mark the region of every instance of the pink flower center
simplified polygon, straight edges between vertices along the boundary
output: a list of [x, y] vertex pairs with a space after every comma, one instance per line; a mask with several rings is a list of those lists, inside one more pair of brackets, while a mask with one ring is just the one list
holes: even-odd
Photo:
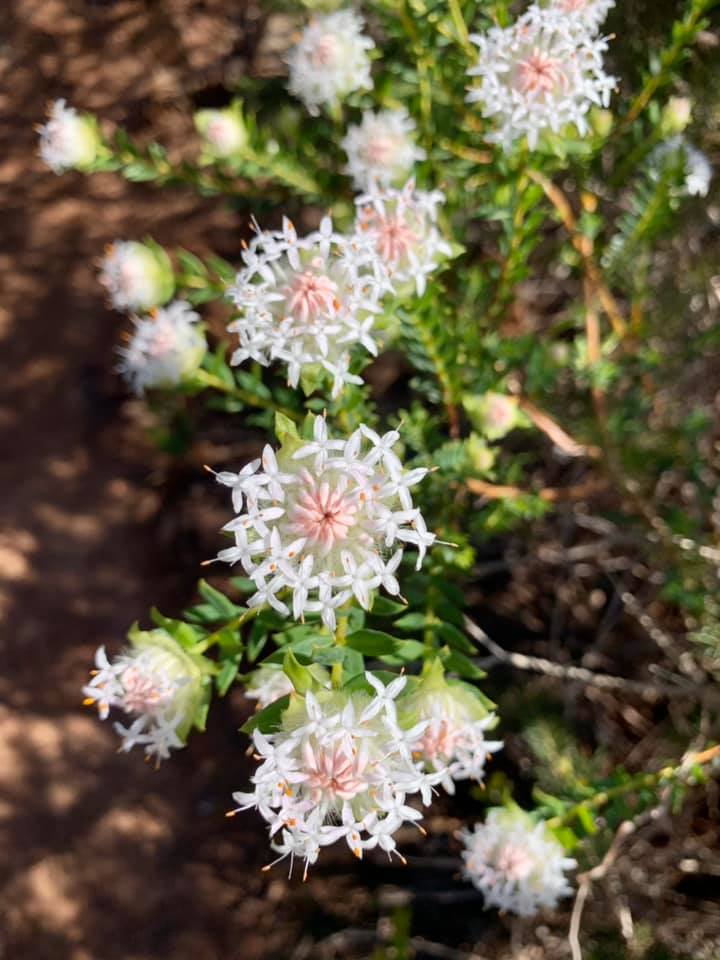
[[461, 732], [457, 727], [451, 726], [447, 720], [432, 721], [426, 729], [420, 742], [420, 751], [425, 759], [431, 762], [438, 760], [444, 761], [452, 757]]
[[297, 275], [285, 291], [288, 311], [299, 318], [304, 324], [310, 317], [314, 317], [321, 312], [332, 314], [340, 307], [336, 297], [338, 285], [326, 275], [318, 275], [311, 270], [307, 270]]
[[381, 220], [376, 230], [376, 246], [379, 254], [387, 263], [396, 264], [417, 244], [418, 239], [417, 235], [404, 221], [397, 217], [389, 217]]
[[304, 784], [309, 793], [310, 799], [315, 803], [323, 801], [350, 800], [367, 787], [367, 782], [362, 776], [365, 764], [358, 756], [350, 756], [338, 746], [328, 748], [314, 747], [308, 741], [303, 749], [306, 778]]
[[172, 325], [165, 321], [155, 321], [156, 325], [153, 337], [148, 346], [147, 351], [148, 355], [155, 358], [161, 357], [169, 353], [174, 350], [177, 344], [175, 331]]
[[559, 5], [562, 10], [566, 12], [575, 12], [582, 9], [586, 6], [586, 0], [560, 0]]
[[356, 522], [357, 507], [340, 491], [332, 491], [326, 481], [318, 489], [308, 474], [305, 481], [310, 483], [299, 497], [291, 511], [291, 525], [294, 532], [307, 539], [310, 545], [317, 544], [321, 546], [324, 552], [329, 552], [338, 543], [346, 538], [349, 530]]
[[488, 419], [492, 425], [499, 428], [503, 428], [511, 424], [514, 413], [514, 407], [512, 403], [503, 398], [493, 398], [488, 407]]
[[152, 712], [160, 706], [167, 697], [167, 693], [157, 681], [135, 666], [130, 666], [122, 674], [121, 680], [124, 692], [124, 705], [127, 710], [138, 713], [145, 713]]
[[567, 89], [567, 78], [558, 59], [551, 57], [536, 48], [525, 60], [520, 61], [518, 69], [518, 85], [521, 92], [525, 94], [546, 93], [553, 93], [558, 87]]
[[379, 135], [370, 138], [366, 146], [366, 154], [368, 162], [373, 165], [382, 167], [388, 165], [394, 152], [395, 146], [395, 142], [393, 138], [385, 135]]
[[337, 40], [335, 36], [331, 34], [327, 34], [320, 37], [310, 55], [310, 59], [314, 66], [323, 67], [331, 66], [337, 58]]
[[219, 117], [215, 117], [208, 123], [207, 130], [207, 138], [212, 144], [221, 149], [231, 146], [233, 142], [233, 131], [232, 126], [225, 118]]
[[532, 871], [534, 865], [533, 860], [525, 848], [515, 844], [507, 844], [499, 852], [496, 862], [496, 869], [505, 877], [516, 881], [526, 878]]

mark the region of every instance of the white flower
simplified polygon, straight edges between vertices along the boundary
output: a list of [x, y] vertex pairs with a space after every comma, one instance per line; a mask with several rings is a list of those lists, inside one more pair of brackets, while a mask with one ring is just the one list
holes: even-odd
[[321, 106], [333, 104], [353, 91], [372, 88], [368, 51], [375, 47], [373, 40], [363, 34], [363, 19], [351, 10], [342, 10], [330, 14], [314, 17], [304, 30], [298, 42], [288, 53], [287, 61], [289, 68], [289, 91], [303, 101], [311, 114], [317, 115]]
[[650, 171], [660, 175], [667, 164], [682, 164], [682, 168], [685, 178], [683, 186], [685, 195], [707, 197], [713, 173], [712, 168], [706, 156], [681, 136], [675, 136], [658, 145], [651, 155], [651, 161], [656, 170]]
[[166, 307], [154, 310], [151, 315], [143, 318], [134, 318], [135, 329], [127, 345], [118, 349], [121, 359], [118, 369], [136, 393], [141, 394], [147, 389], [172, 387], [179, 384], [199, 367], [206, 350], [206, 343], [203, 333], [196, 326], [199, 316], [186, 301], [175, 301]]
[[403, 284], [412, 284], [419, 296], [425, 291], [427, 278], [437, 267], [440, 259], [451, 255], [451, 249], [436, 226], [438, 208], [445, 200], [441, 191], [428, 192], [415, 189], [414, 181], [410, 179], [401, 190], [389, 188], [382, 191], [374, 190], [355, 199], [357, 209], [355, 235], [371, 242], [376, 253], [378, 266], [387, 275], [390, 286], [396, 290]]
[[415, 143], [415, 125], [405, 109], [383, 110], [376, 113], [364, 111], [359, 125], [351, 125], [341, 144], [348, 157], [347, 173], [351, 175], [357, 189], [368, 190], [374, 186], [387, 186], [406, 180], [412, 172], [415, 162], [425, 158], [425, 151]]
[[253, 671], [247, 679], [244, 693], [246, 698], [257, 700], [258, 708], [263, 708], [293, 691], [292, 683], [280, 664], [266, 663]]
[[60, 99], [52, 104], [49, 110], [49, 118], [45, 125], [39, 128], [40, 140], [40, 155], [44, 162], [57, 174], [73, 168], [83, 169], [92, 165], [97, 155], [99, 144], [99, 136], [93, 119], [86, 115], [81, 115], [73, 108], [66, 106], [66, 100]]
[[487, 740], [486, 733], [497, 724], [497, 717], [484, 706], [471, 686], [456, 680], [446, 681], [440, 659], [426, 664], [420, 681], [412, 692], [401, 701], [402, 711], [400, 723], [406, 729], [419, 722], [426, 725], [417, 747], [416, 757], [422, 760], [428, 770], [445, 769], [442, 786], [451, 794], [455, 793], [454, 781], [469, 779], [482, 783], [486, 764], [492, 754], [503, 747], [502, 741]]
[[597, 31], [606, 18], [609, 12], [615, 5], [616, 0], [550, 0], [549, 9], [564, 17], [573, 16], [579, 18], [583, 25], [592, 30]]
[[285, 588], [293, 592], [293, 614], [297, 620], [305, 613], [318, 612], [327, 626], [334, 629], [336, 608], [354, 595], [362, 606], [369, 607], [370, 591], [381, 585], [395, 595], [400, 590], [395, 574], [407, 542], [418, 547], [418, 566], [426, 550], [435, 542], [435, 534], [429, 533], [419, 510], [413, 506], [410, 488], [424, 479], [427, 469], [404, 470], [392, 450], [388, 436], [381, 438], [373, 431], [360, 428], [346, 441], [329, 438], [324, 417], [315, 418], [313, 440], [303, 443], [299, 438], [288, 438], [276, 455], [266, 446], [262, 462], [273, 466], [272, 477], [263, 469], [235, 474], [223, 471], [217, 479], [234, 490], [241, 484], [245, 510], [223, 528], [236, 536], [236, 546], [219, 552], [218, 559], [233, 563], [239, 561], [259, 590], [249, 602], [253, 605], [268, 603], [287, 612], [288, 608], [276, 595]]
[[194, 120], [196, 128], [204, 139], [208, 154], [213, 157], [225, 158], [241, 152], [247, 144], [248, 136], [239, 104], [234, 104], [229, 107], [221, 109], [207, 109], [198, 111], [195, 115]]
[[401, 676], [386, 688], [367, 673], [368, 682], [381, 690], [379, 696], [322, 689], [305, 697], [293, 696], [283, 714], [280, 729], [272, 734], [253, 733], [254, 746], [262, 762], [252, 779], [253, 791], [233, 794], [238, 810], [256, 808], [268, 823], [272, 845], [281, 858], [297, 856], [305, 861], [305, 870], [316, 861], [321, 848], [343, 838], [356, 856], [361, 859], [364, 850], [379, 846], [389, 854], [396, 852], [395, 832], [406, 822], [415, 823], [422, 815], [405, 801], [416, 793], [427, 803], [443, 772], [425, 773], [411, 757], [422, 730], [402, 731], [395, 722], [395, 701], [407, 681]]
[[207, 666], [201, 657], [190, 656], [164, 631], [159, 629], [146, 632], [134, 630], [130, 633], [131, 647], [111, 661], [107, 658], [104, 647], [98, 648], [95, 658], [96, 668], [89, 683], [83, 689], [87, 705], [96, 704], [100, 718], [106, 720], [112, 707], [121, 710], [132, 719], [127, 727], [117, 721], [114, 726], [122, 741], [121, 750], [128, 751], [137, 744], [143, 746], [146, 754], [155, 756], [158, 760], [168, 758], [170, 750], [183, 747], [201, 702]]
[[535, 149], [540, 135], [547, 131], [558, 133], [568, 124], [574, 124], [581, 136], [589, 130], [585, 115], [593, 105], [607, 107], [616, 80], [603, 71], [603, 55], [607, 48], [607, 39], [598, 36], [576, 16], [561, 16], [555, 11], [533, 5], [509, 28], [493, 27], [485, 34], [470, 37], [479, 48], [478, 64], [469, 70], [469, 76], [480, 77], [480, 85], [469, 90], [468, 101], [479, 103], [483, 115], [494, 123], [495, 129], [486, 137], [509, 151], [514, 141], [526, 136], [530, 149]]
[[543, 821], [536, 822], [526, 813], [518, 808], [513, 809], [493, 808], [488, 813], [485, 823], [475, 825], [474, 831], [463, 831], [460, 836], [466, 848], [463, 852], [464, 874], [483, 894], [486, 907], [495, 907], [523, 916], [531, 916], [543, 908], [554, 908], [560, 899], [570, 894], [572, 889], [563, 873], [576, 867], [576, 860], [566, 857], [562, 846], [552, 835]]
[[291, 222], [285, 218], [281, 232], [259, 232], [243, 255], [246, 266], [239, 273], [229, 293], [241, 314], [227, 329], [238, 334], [240, 345], [231, 358], [233, 365], [251, 359], [266, 366], [278, 359], [287, 365], [288, 383], [296, 387], [304, 374], [323, 374], [332, 378], [332, 397], [338, 396], [345, 384], [363, 382], [350, 372], [350, 349], [358, 343], [375, 356], [377, 349], [371, 330], [383, 290], [376, 255], [370, 243], [336, 234], [327, 216], [318, 230], [299, 239]]
[[101, 263], [100, 282], [107, 290], [113, 307], [118, 310], [145, 311], [169, 301], [174, 289], [174, 279], [172, 265], [164, 249], [133, 241], [117, 241], [107, 247], [105, 255]]

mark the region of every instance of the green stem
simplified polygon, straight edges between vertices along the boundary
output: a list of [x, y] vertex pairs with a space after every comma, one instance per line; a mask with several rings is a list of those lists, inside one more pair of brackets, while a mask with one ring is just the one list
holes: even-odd
[[551, 818], [547, 822], [547, 826], [551, 829], [556, 829], [568, 825], [584, 811], [591, 811], [600, 809], [619, 796], [638, 790], [657, 788], [663, 781], [667, 782], [679, 779], [691, 766], [708, 763], [720, 755], [720, 745], [716, 745], [690, 757], [685, 761], [676, 767], [668, 766], [655, 773], [643, 773], [631, 778], [627, 782], [600, 792], [594, 796], [571, 807], [565, 814]]
[[431, 79], [432, 61], [425, 51], [411, 11], [407, 0], [403, 0], [399, 13], [402, 24], [411, 41], [413, 52], [417, 65], [420, 102], [420, 111], [423, 123], [423, 130], [426, 142], [431, 143], [432, 84]]
[[[348, 626], [348, 616], [339, 616], [334, 639], [336, 647], [342, 647], [346, 646], [346, 638]], [[343, 669], [342, 662], [337, 662], [332, 664], [331, 671], [331, 680], [333, 689], [341, 689], [343, 680]]]
[[477, 55], [476, 51], [470, 40], [467, 26], [462, 11], [459, 0], [449, 0], [449, 7], [452, 20], [460, 43], [469, 58], [475, 59]]
[[229, 383], [203, 369], [199, 369], [194, 376], [196, 381], [209, 388], [215, 389], [242, 402], [247, 405], [275, 412], [279, 412], [298, 423], [303, 419], [301, 414], [289, 408], [278, 405], [272, 398], [266, 399], [246, 391], [234, 384]]
[[246, 623], [254, 619], [265, 607], [261, 606], [251, 607], [245, 610], [240, 614], [228, 621], [222, 626], [198, 643], [194, 648], [194, 652], [200, 653], [205, 651], [218, 642], [222, 634], [228, 630], [235, 630], [239, 631]]
[[683, 54], [686, 47], [693, 43], [700, 28], [700, 20], [719, 0], [693, 0], [684, 19], [676, 22], [673, 29], [673, 42], [660, 56], [659, 69], [648, 78], [643, 88], [633, 101], [628, 112], [616, 129], [616, 134], [622, 132], [635, 121], [651, 102], [657, 90], [671, 80], [674, 67]]

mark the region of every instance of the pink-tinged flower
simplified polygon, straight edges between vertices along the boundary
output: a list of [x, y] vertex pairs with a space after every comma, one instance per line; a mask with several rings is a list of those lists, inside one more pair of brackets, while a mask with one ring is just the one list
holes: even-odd
[[395, 575], [407, 543], [417, 547], [418, 565], [435, 539], [412, 501], [411, 489], [428, 473], [424, 467], [406, 471], [392, 448], [399, 436], [394, 430], [382, 437], [363, 425], [347, 441], [329, 437], [324, 417], [315, 418], [312, 438], [305, 442], [298, 437], [287, 437], [277, 453], [267, 445], [261, 459], [239, 473], [219, 472], [217, 480], [232, 489], [237, 516], [223, 528], [235, 536], [235, 545], [219, 552], [218, 559], [232, 563], [240, 562], [259, 590], [249, 601], [250, 605], [269, 604], [287, 616], [290, 608], [279, 596], [283, 590], [291, 590], [293, 617], [300, 619], [307, 613], [319, 613], [325, 625], [334, 629], [337, 609], [354, 595], [363, 607], [369, 608], [373, 591], [381, 586], [392, 594], [399, 594], [399, 585]]
[[531, 916], [544, 908], [554, 908], [560, 899], [570, 894], [572, 889], [565, 876], [565, 872], [577, 866], [576, 861], [565, 856], [561, 845], [549, 831], [544, 821], [537, 821], [519, 808], [493, 808], [488, 813], [485, 823], [476, 824], [473, 831], [463, 831], [460, 835], [465, 847], [462, 855], [464, 862], [464, 875], [483, 893], [486, 908], [493, 907], [523, 916]]
[[448, 793], [455, 793], [454, 781], [471, 779], [481, 783], [484, 779], [485, 767], [492, 754], [503, 748], [503, 742], [487, 739], [487, 733], [498, 724], [497, 718], [473, 687], [458, 680], [446, 680], [440, 660], [426, 662], [420, 681], [402, 701], [401, 727], [408, 728], [422, 722], [425, 726], [417, 748], [416, 758], [422, 761], [427, 770], [445, 770], [442, 784]]
[[40, 140], [39, 152], [41, 157], [54, 173], [59, 174], [71, 169], [84, 170], [92, 166], [97, 157], [100, 146], [100, 138], [94, 118], [90, 115], [80, 114], [73, 108], [66, 106], [66, 100], [58, 99], [49, 107], [49, 120], [39, 128]]
[[289, 219], [284, 219], [282, 232], [259, 232], [243, 255], [246, 266], [238, 274], [230, 294], [240, 314], [227, 329], [238, 334], [240, 345], [231, 358], [234, 365], [251, 359], [266, 366], [277, 360], [287, 365], [289, 385], [296, 387], [303, 376], [331, 378], [333, 398], [338, 395], [346, 384], [361, 383], [362, 379], [350, 372], [351, 350], [359, 345], [374, 356], [378, 351], [371, 333], [376, 315], [381, 312], [380, 299], [383, 291], [377, 253], [369, 242], [335, 234], [330, 218], [324, 218], [318, 230], [300, 239]]
[[342, 10], [325, 15], [314, 17], [306, 27], [298, 41], [288, 54], [287, 61], [289, 68], [289, 91], [303, 102], [311, 114], [318, 115], [320, 107], [333, 105], [353, 91], [371, 88], [369, 51], [375, 46], [371, 38], [363, 34], [363, 19], [351, 10]]
[[100, 282], [106, 289], [113, 307], [122, 311], [145, 311], [165, 303], [171, 298], [175, 285], [172, 265], [166, 253], [156, 245], [151, 246], [135, 241], [116, 241], [108, 246], [100, 266]]
[[95, 654], [96, 668], [89, 683], [83, 689], [87, 705], [96, 704], [101, 719], [106, 719], [113, 708], [128, 715], [130, 719], [127, 727], [118, 722], [113, 725], [122, 740], [121, 750], [128, 751], [137, 744], [143, 746], [146, 754], [154, 756], [158, 760], [168, 758], [171, 750], [183, 747], [201, 704], [211, 665], [201, 657], [188, 654], [164, 630], [140, 631], [135, 628], [129, 633], [130, 647], [110, 662], [102, 646]]
[[415, 125], [405, 109], [393, 110], [383, 110], [376, 113], [364, 111], [359, 125], [350, 125], [341, 145], [348, 157], [347, 173], [351, 175], [357, 189], [368, 190], [374, 187], [396, 185], [403, 182], [412, 174], [415, 163], [425, 158], [426, 154], [415, 142]]
[[442, 770], [427, 773], [413, 757], [424, 728], [422, 724], [403, 731], [396, 723], [396, 702], [408, 681], [401, 676], [386, 687], [371, 674], [366, 674], [371, 693], [321, 690], [292, 697], [276, 733], [263, 734], [256, 730], [252, 739], [261, 763], [252, 779], [253, 791], [233, 794], [238, 810], [256, 808], [268, 823], [271, 842], [280, 858], [297, 856], [305, 861], [305, 870], [316, 861], [322, 847], [343, 839], [358, 858], [364, 851], [378, 846], [389, 854], [396, 852], [395, 832], [405, 823], [415, 824], [423, 815], [406, 801], [417, 793], [425, 806], [430, 802], [433, 785], [442, 778]]
[[118, 369], [138, 395], [152, 388], [171, 388], [180, 384], [199, 368], [206, 350], [206, 343], [204, 335], [197, 325], [199, 316], [186, 301], [175, 301], [166, 307], [154, 310], [151, 315], [143, 318], [134, 318], [135, 329], [126, 346], [117, 349], [121, 359]]
[[[470, 36], [479, 49], [478, 63], [468, 71], [470, 76], [480, 78], [480, 84], [470, 89], [468, 100], [479, 104], [483, 115], [493, 124], [486, 138], [509, 151], [515, 141], [526, 137], [530, 149], [535, 149], [542, 134], [549, 131], [556, 134], [569, 125], [574, 125], [582, 137], [589, 131], [586, 116], [592, 105], [607, 107], [616, 80], [603, 71], [603, 55], [607, 49], [607, 39], [599, 36], [593, 20], [579, 12], [562, 12], [557, 4], [576, 0], [557, 0], [548, 8], [534, 4], [509, 28], [492, 27], [486, 34]], [[582, 8], [587, 13], [589, 4]]]
[[411, 284], [419, 296], [424, 292], [428, 276], [436, 269], [442, 258], [451, 256], [451, 248], [437, 228], [437, 212], [445, 198], [440, 191], [427, 192], [415, 189], [414, 181], [410, 179], [401, 190], [392, 189], [374, 190], [356, 198], [355, 236], [370, 242], [377, 254], [377, 265], [393, 290], [397, 290], [406, 284]]
[[247, 144], [248, 135], [242, 113], [241, 104], [236, 102], [230, 106], [222, 109], [207, 109], [198, 111], [194, 117], [195, 126], [204, 141], [206, 159], [211, 160], [215, 158], [227, 158], [241, 153]]
[[616, 0], [551, 0], [548, 9], [564, 17], [570, 16], [579, 18], [585, 27], [597, 31], [607, 16], [609, 12], [615, 5]]

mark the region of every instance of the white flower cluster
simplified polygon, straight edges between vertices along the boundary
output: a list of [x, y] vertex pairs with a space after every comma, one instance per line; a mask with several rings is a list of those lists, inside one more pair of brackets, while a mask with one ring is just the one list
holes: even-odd
[[265, 663], [251, 673], [245, 684], [244, 694], [246, 698], [256, 700], [258, 709], [261, 709], [293, 691], [292, 683], [280, 664], [270, 663]]
[[572, 889], [565, 876], [565, 872], [577, 866], [575, 860], [566, 857], [561, 844], [553, 838], [543, 821], [536, 822], [521, 809], [494, 808], [489, 811], [485, 823], [475, 825], [474, 831], [462, 831], [460, 836], [465, 846], [462, 856], [464, 861], [464, 875], [483, 893], [486, 907], [494, 907], [523, 916], [531, 916], [543, 908], [554, 908], [560, 899], [570, 894]]
[[651, 155], [651, 159], [658, 167], [662, 167], [668, 162], [682, 162], [685, 178], [683, 186], [686, 195], [704, 197], [708, 194], [713, 173], [711, 165], [704, 153], [692, 145], [683, 136], [675, 136], [657, 146]]
[[411, 173], [415, 162], [425, 158], [425, 151], [414, 142], [415, 125], [405, 109], [396, 110], [364, 111], [359, 125], [350, 125], [347, 133], [341, 144], [348, 157], [347, 173], [351, 176], [357, 189], [368, 190], [376, 185], [387, 186], [404, 181]]
[[311, 114], [318, 115], [320, 106], [330, 106], [349, 93], [371, 87], [369, 51], [375, 47], [372, 39], [363, 34], [363, 19], [351, 10], [342, 10], [313, 18], [305, 28], [298, 42], [289, 52], [287, 60], [289, 68], [289, 91], [303, 102]]
[[179, 384], [199, 367], [206, 350], [206, 343], [204, 335], [197, 325], [199, 316], [186, 301], [175, 301], [166, 307], [155, 309], [149, 316], [133, 319], [135, 329], [127, 345], [117, 349], [121, 358], [118, 369], [136, 393], [142, 394], [146, 389], [172, 387]]
[[66, 106], [66, 101], [60, 98], [49, 107], [49, 120], [39, 129], [40, 139], [39, 151], [42, 159], [57, 175], [71, 169], [87, 167], [96, 159], [99, 142], [98, 133], [91, 118], [78, 114], [74, 108]]
[[253, 736], [255, 748], [262, 762], [252, 779], [254, 791], [234, 793], [237, 810], [256, 809], [268, 823], [272, 844], [280, 859], [297, 857], [305, 861], [305, 870], [316, 861], [322, 847], [343, 839], [359, 859], [367, 849], [380, 848], [390, 855], [397, 850], [394, 834], [405, 823], [416, 824], [423, 814], [406, 801], [417, 793], [426, 807], [431, 801], [432, 786], [440, 780], [442, 773], [427, 774], [413, 757], [426, 723], [404, 731], [398, 723], [396, 701], [406, 682], [406, 677], [398, 677], [386, 687], [369, 672], [365, 675], [375, 694], [322, 691], [292, 698], [277, 732], [265, 735], [256, 730]]
[[440, 258], [451, 256], [451, 248], [437, 228], [437, 211], [445, 198], [441, 191], [423, 191], [415, 188], [414, 180], [410, 179], [401, 190], [390, 188], [372, 191], [357, 197], [355, 201], [357, 209], [355, 228], [356, 236], [370, 241], [377, 256], [377, 263], [381, 279], [386, 278], [386, 285], [396, 292], [401, 285], [411, 283], [419, 296], [425, 291], [427, 277], [437, 268]]
[[485, 35], [471, 35], [479, 50], [478, 63], [468, 71], [470, 76], [480, 78], [480, 84], [469, 91], [468, 101], [479, 103], [483, 115], [494, 123], [494, 128], [487, 137], [509, 151], [515, 141], [526, 137], [530, 149], [535, 149], [540, 136], [548, 130], [558, 134], [567, 124], [574, 124], [580, 134], [585, 135], [588, 129], [586, 115], [592, 105], [607, 107], [616, 80], [604, 72], [603, 55], [607, 49], [607, 39], [597, 35], [595, 28], [584, 21], [582, 13], [565, 13], [555, 8], [543, 8], [534, 4], [509, 28], [492, 27]]
[[159, 247], [152, 247], [136, 241], [117, 241], [108, 246], [100, 266], [100, 282], [106, 288], [113, 307], [121, 311], [143, 311], [167, 302], [173, 294], [174, 280], [172, 266], [166, 253]]
[[285, 217], [281, 231], [259, 231], [243, 254], [244, 265], [229, 292], [241, 315], [229, 325], [228, 330], [238, 334], [240, 345], [231, 358], [233, 365], [251, 359], [267, 366], [275, 359], [287, 364], [289, 385], [296, 387], [306, 369], [325, 371], [333, 378], [332, 395], [337, 396], [346, 384], [363, 382], [350, 372], [350, 347], [358, 343], [374, 356], [378, 348], [371, 334], [382, 291], [376, 264], [376, 256], [370, 243], [335, 233], [330, 218], [322, 219], [319, 230], [299, 239], [291, 222]]
[[127, 752], [136, 745], [143, 746], [147, 754], [159, 760], [168, 758], [171, 750], [183, 747], [188, 730], [192, 724], [202, 691], [202, 672], [197, 663], [182, 651], [164, 631], [156, 630], [141, 634], [129, 650], [110, 661], [103, 646], [97, 649], [92, 679], [83, 689], [86, 705], [97, 704], [100, 719], [107, 719], [111, 708], [117, 708], [133, 718], [127, 727], [117, 721], [113, 727], [122, 740], [121, 749]]
[[223, 472], [216, 475], [219, 482], [232, 488], [233, 507], [238, 516], [223, 527], [234, 535], [235, 545], [219, 552], [218, 559], [232, 564], [239, 561], [258, 589], [248, 602], [252, 606], [268, 604], [286, 616], [291, 612], [279, 595], [285, 589], [292, 591], [292, 615], [301, 620], [306, 613], [319, 613], [326, 626], [335, 629], [335, 611], [353, 596], [368, 609], [372, 591], [382, 586], [389, 594], [397, 595], [400, 589], [395, 574], [407, 545], [413, 545], [418, 551], [417, 569], [436, 536], [428, 531], [420, 510], [413, 506], [410, 488], [421, 481], [428, 471], [424, 467], [406, 471], [392, 448], [400, 436], [395, 430], [380, 436], [364, 424], [346, 440], [329, 438], [324, 417], [315, 417], [313, 437], [310, 442], [286, 441], [276, 455], [269, 445], [264, 448], [262, 459], [251, 462], [238, 474]]

